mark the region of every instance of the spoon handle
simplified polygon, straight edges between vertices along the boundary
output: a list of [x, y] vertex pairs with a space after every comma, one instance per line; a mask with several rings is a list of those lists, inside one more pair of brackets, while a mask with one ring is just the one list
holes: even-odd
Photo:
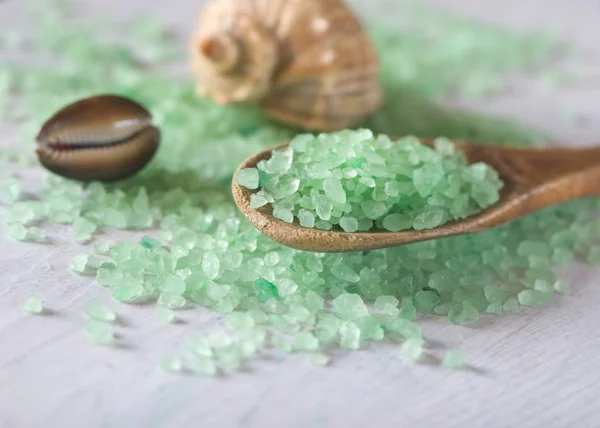
[[[524, 180], [533, 187], [543, 185], [557, 181], [573, 180], [572, 185], [581, 180], [585, 185], [578, 191], [591, 194], [600, 193], [600, 181], [588, 180], [597, 177], [600, 172], [600, 146], [571, 148], [529, 149], [503, 148], [498, 150], [509, 159], [511, 166], [520, 178]], [[573, 197], [584, 196], [582, 194]]]
[[534, 212], [547, 207], [583, 197], [600, 195], [600, 146], [576, 148], [525, 149], [519, 148], [494, 146], [485, 156], [488, 160], [492, 160], [498, 170], [511, 178], [512, 182], [510, 188], [505, 190], [514, 195], [514, 200], [511, 196], [511, 209], [498, 211], [492, 210], [482, 214], [482, 225], [489, 227], [501, 224], [511, 218], [517, 218]]

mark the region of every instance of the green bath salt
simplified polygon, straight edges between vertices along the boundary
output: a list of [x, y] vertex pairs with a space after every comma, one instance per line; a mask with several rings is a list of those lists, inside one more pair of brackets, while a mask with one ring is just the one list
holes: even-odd
[[38, 315], [43, 313], [44, 312], [44, 308], [42, 300], [36, 297], [29, 297], [31, 298], [27, 299], [23, 306], [23, 310], [27, 313], [32, 314], [36, 314]]
[[336, 225], [347, 232], [366, 231], [376, 228], [395, 232], [408, 229], [422, 230], [435, 228], [451, 221], [467, 218], [496, 203], [503, 184], [495, 170], [483, 162], [469, 164], [465, 156], [449, 139], [437, 138], [431, 148], [414, 137], [404, 137], [395, 142], [384, 134], [376, 135], [366, 128], [314, 135], [302, 134], [295, 137], [286, 148], [273, 151], [271, 159], [259, 161], [256, 168], [246, 168], [236, 174], [235, 179], [240, 185], [250, 189], [260, 188], [260, 192], [253, 195], [254, 206], [270, 205], [276, 218], [290, 223], [296, 220], [301, 226], [328, 229]]
[[[252, 191], [251, 207], [271, 209], [282, 221], [296, 221], [303, 227], [354, 231], [428, 229], [472, 215], [493, 205], [503, 185], [492, 167], [481, 163], [469, 164], [451, 140], [487, 141], [505, 145], [534, 146], [549, 141], [544, 135], [511, 122], [444, 107], [437, 102], [453, 92], [473, 95], [496, 89], [508, 75], [528, 69], [549, 69], [554, 43], [419, 9], [400, 11], [414, 27], [381, 24], [368, 28], [381, 57], [382, 86], [387, 97], [382, 108], [357, 129], [318, 135], [301, 134], [266, 119], [259, 109], [249, 106], [221, 106], [196, 95], [192, 79], [163, 73], [171, 58], [186, 57], [177, 44], [162, 38], [162, 23], [123, 25], [107, 21], [104, 25], [81, 27], [51, 3], [33, 30], [26, 49], [55, 59], [48, 68], [7, 62], [0, 64], [0, 118], [20, 124], [24, 144], [0, 153], [0, 159], [16, 164], [39, 167], [32, 148], [41, 120], [80, 97], [109, 92], [136, 99], [151, 111], [164, 143], [148, 166], [133, 178], [115, 183], [77, 183], [47, 174], [33, 195], [19, 176], [2, 187], [4, 232], [15, 240], [78, 247], [78, 255], [62, 262], [62, 268], [83, 275], [72, 278], [113, 298], [126, 319], [132, 312], [126, 305], [152, 305], [149, 317], [134, 324], [127, 335], [143, 334], [161, 321], [160, 330], [181, 330], [174, 311], [184, 319], [192, 310], [216, 318], [208, 334], [200, 325], [188, 324], [193, 339], [183, 348], [170, 333], [160, 337], [166, 358], [159, 363], [166, 371], [190, 373], [211, 376], [240, 369], [248, 359], [299, 352], [315, 365], [327, 364], [331, 357], [388, 342], [402, 359], [413, 363], [429, 352], [418, 320], [424, 314], [447, 317], [447, 323], [475, 323], [479, 318], [516, 312], [524, 306], [544, 307], [552, 295], [568, 293], [571, 285], [552, 270], [578, 259], [598, 265], [600, 230], [597, 226], [598, 199], [590, 199], [562, 205], [486, 232], [362, 253], [334, 254], [308, 253], [280, 246], [260, 233], [239, 213], [231, 199], [231, 179]], [[98, 306], [85, 309], [90, 319], [84, 329], [96, 345], [117, 345], [113, 310]], [[287, 140], [293, 143], [253, 169], [234, 171], [245, 158]], [[429, 148], [412, 136], [393, 141], [385, 135], [445, 136]], [[445, 367], [464, 365], [462, 353], [447, 353]], [[133, 45], [112, 42], [116, 34]], [[1, 101], [3, 95], [11, 99], [10, 108]], [[39, 302], [27, 306], [35, 314]]]

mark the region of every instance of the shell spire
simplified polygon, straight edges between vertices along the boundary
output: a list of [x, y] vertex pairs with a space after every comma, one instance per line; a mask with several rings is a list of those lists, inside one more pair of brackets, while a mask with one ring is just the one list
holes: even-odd
[[215, 69], [225, 73], [233, 71], [239, 64], [241, 58], [239, 41], [235, 38], [227, 34], [223, 34], [207, 38], [202, 41], [199, 46], [201, 54], [214, 64]]
[[240, 103], [256, 103], [269, 93], [278, 56], [277, 44], [270, 32], [250, 15], [237, 12], [231, 9], [229, 2], [215, 1], [208, 5], [200, 18], [200, 28], [192, 40], [193, 63], [192, 68], [195, 75], [199, 78], [198, 91], [202, 96], [209, 96], [219, 103], [224, 104], [235, 102]]

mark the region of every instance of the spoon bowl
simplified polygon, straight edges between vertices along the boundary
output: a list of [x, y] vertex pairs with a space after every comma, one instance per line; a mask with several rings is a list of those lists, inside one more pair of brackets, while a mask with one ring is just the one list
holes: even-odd
[[[285, 246], [301, 250], [317, 252], [341, 252], [364, 251], [393, 247], [428, 240], [488, 230], [553, 205], [577, 198], [600, 194], [600, 147], [568, 148], [519, 148], [455, 141], [456, 149], [464, 152], [469, 162], [484, 162], [495, 168], [504, 184], [498, 202], [478, 214], [459, 221], [453, 221], [432, 229], [418, 230], [409, 229], [397, 232], [375, 229], [365, 232], [344, 232], [340, 227], [329, 230], [301, 227], [296, 218], [292, 224], [273, 217], [270, 204], [255, 210], [250, 207], [250, 196], [257, 190], [249, 190], [232, 181], [232, 191], [235, 202], [241, 211], [256, 228], [271, 239]], [[242, 169], [255, 167], [260, 160], [269, 160], [272, 151], [286, 147], [287, 143], [257, 153], [243, 162], [236, 172]], [[433, 140], [420, 139], [421, 143], [432, 146]]]

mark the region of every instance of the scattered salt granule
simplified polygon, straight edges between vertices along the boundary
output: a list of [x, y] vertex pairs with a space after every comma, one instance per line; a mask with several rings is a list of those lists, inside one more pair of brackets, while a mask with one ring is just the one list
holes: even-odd
[[160, 365], [165, 371], [174, 373], [181, 372], [183, 368], [183, 364], [181, 360], [178, 358], [169, 356], [164, 358], [160, 361]]
[[214, 360], [200, 357], [195, 360], [195, 364], [193, 368], [196, 373], [207, 376], [213, 376], [217, 374], [217, 366]]
[[104, 255], [108, 254], [110, 249], [110, 245], [106, 242], [100, 242], [94, 246], [93, 251], [96, 254], [100, 255]]
[[21, 184], [19, 180], [15, 177], [9, 177], [6, 181], [0, 184], [0, 196], [4, 197], [11, 201], [16, 201], [19, 197], [21, 193]]
[[552, 293], [543, 291], [535, 290], [527, 290], [519, 291], [518, 298], [519, 303], [523, 306], [536, 306], [547, 302], [552, 299]]
[[114, 322], [117, 318], [116, 314], [112, 310], [106, 306], [100, 303], [96, 302], [89, 302], [85, 304], [84, 312], [90, 319], [94, 320], [110, 322]]
[[566, 280], [562, 279], [558, 279], [560, 280], [557, 280], [553, 287], [554, 289], [557, 293], [566, 294], [570, 292], [570, 283]]
[[331, 360], [331, 359], [328, 355], [321, 353], [312, 353], [307, 356], [307, 359], [311, 364], [319, 366], [324, 366], [328, 364]]
[[451, 350], [446, 353], [442, 362], [443, 366], [451, 368], [459, 368], [464, 366], [467, 356], [465, 352], [460, 350]]
[[85, 329], [89, 336], [93, 344], [98, 345], [104, 345], [104, 346], [113, 344], [115, 338], [114, 334], [111, 329], [110, 325], [102, 321], [95, 320], [91, 320], [86, 324]]
[[12, 238], [19, 241], [40, 242], [45, 240], [46, 236], [43, 230], [39, 228], [34, 226], [26, 227], [21, 223], [13, 223], [8, 226], [7, 235]]
[[88, 261], [88, 257], [85, 253], [80, 255], [74, 256], [71, 260], [69, 267], [73, 272], [82, 273], [84, 272]]
[[410, 362], [414, 362], [418, 360], [422, 354], [423, 350], [423, 345], [424, 341], [422, 339], [412, 338], [407, 340], [402, 344], [400, 353], [403, 359]]
[[[364, 253], [313, 254], [282, 247], [262, 235], [242, 217], [230, 199], [231, 178], [252, 189], [251, 206], [255, 208], [271, 204], [280, 218], [323, 229], [339, 227], [348, 232], [380, 228], [391, 230], [432, 227], [472, 214], [495, 202], [500, 184], [492, 169], [482, 164], [467, 164], [450, 141], [463, 139], [523, 146], [541, 145], [547, 137], [513, 123], [439, 107], [433, 102], [452, 92], [474, 96], [499, 89], [505, 74], [533, 68], [544, 69], [558, 44], [542, 37], [517, 34], [424, 9], [401, 10], [410, 25], [390, 26], [379, 22], [369, 29], [381, 56], [385, 106], [362, 125], [365, 129], [316, 136], [300, 134], [265, 119], [258, 109], [245, 106], [222, 107], [196, 96], [192, 79], [174, 79], [158, 71], [170, 58], [185, 58], [185, 52], [162, 36], [164, 25], [141, 21], [129, 28], [123, 39], [136, 41], [131, 46], [106, 42], [123, 29], [114, 24], [80, 29], [50, 3], [53, 20], [36, 25], [27, 49], [57, 58], [54, 68], [1, 62], [0, 71], [0, 118], [22, 122], [25, 152], [0, 152], [2, 160], [36, 165], [29, 148], [38, 130], [40, 119], [87, 93], [112, 92], [132, 97], [148, 107], [168, 144], [136, 178], [115, 184], [90, 183], [85, 186], [49, 174], [38, 199], [32, 200], [13, 182], [5, 192], [9, 203], [3, 216], [7, 235], [22, 241], [33, 240], [29, 231], [43, 222], [71, 227], [73, 241], [87, 243], [99, 230], [132, 229], [141, 233], [118, 232], [123, 242], [96, 244], [93, 249], [72, 259], [69, 267], [80, 274], [88, 270], [115, 300], [125, 303], [157, 303], [156, 316], [165, 322], [173, 321], [173, 308], [201, 306], [223, 314], [226, 334], [188, 346], [193, 358], [189, 368], [202, 375], [236, 371], [247, 359], [260, 357], [264, 351], [308, 353], [317, 365], [326, 362], [323, 349], [358, 349], [386, 339], [405, 340], [398, 353], [411, 362], [419, 359], [424, 345], [420, 326], [414, 322], [418, 313], [438, 314], [458, 324], [476, 321], [481, 315], [517, 312], [522, 304], [537, 304], [569, 289], [568, 282], [556, 277], [554, 268], [579, 260], [600, 265], [600, 230], [596, 225], [599, 200], [592, 198], [552, 208], [492, 231]], [[293, 139], [291, 149], [277, 152], [257, 169], [234, 173], [240, 162], [258, 151]], [[85, 327], [95, 344], [111, 344], [115, 341], [110, 323], [92, 320]], [[384, 135], [444, 136], [430, 149], [409, 136], [393, 144]], [[9, 109], [2, 108], [3, 93], [19, 93]], [[177, 367], [177, 359], [171, 359], [166, 367]]]
[[345, 318], [352, 319], [360, 318], [368, 315], [368, 310], [361, 297], [356, 294], [349, 294], [345, 293], [338, 296], [332, 302], [334, 308], [337, 314]]
[[27, 231], [26, 238], [27, 241], [36, 242], [42, 242], [46, 239], [46, 235], [44, 231], [38, 227], [32, 226], [30, 227], [29, 227]]
[[319, 348], [319, 342], [317, 338], [311, 333], [307, 332], [299, 332], [294, 335], [293, 345], [296, 350], [303, 350], [310, 351], [315, 350]]
[[84, 242], [90, 240], [93, 234], [97, 230], [97, 225], [83, 217], [78, 217], [73, 223], [73, 234], [75, 242]]
[[162, 306], [158, 306], [156, 309], [156, 317], [162, 322], [168, 324], [176, 322], [176, 317], [174, 313], [169, 309]]
[[361, 340], [361, 331], [355, 322], [351, 321], [346, 321], [341, 324], [339, 330], [340, 340], [340, 344], [343, 348], [354, 349], [359, 349]]
[[30, 297], [25, 303], [23, 309], [26, 312], [32, 314], [39, 314], [43, 313], [44, 309], [43, 303], [40, 299], [35, 297]]
[[19, 241], [24, 241], [26, 240], [27, 232], [27, 228], [22, 224], [18, 223], [14, 223], [9, 225], [7, 231], [7, 235], [12, 238]]

